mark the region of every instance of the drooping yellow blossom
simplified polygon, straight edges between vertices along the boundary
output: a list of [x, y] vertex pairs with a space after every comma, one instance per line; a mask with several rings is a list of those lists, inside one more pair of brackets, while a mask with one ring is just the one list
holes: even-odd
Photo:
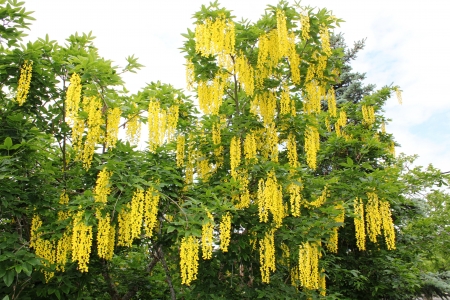
[[106, 131], [105, 144], [107, 148], [114, 148], [116, 144], [118, 137], [119, 129], [119, 125], [122, 112], [120, 108], [116, 107], [114, 108], [109, 108], [107, 112], [107, 118]]
[[158, 146], [162, 146], [166, 142], [171, 142], [174, 138], [179, 116], [179, 105], [173, 105], [165, 109], [160, 106], [160, 102], [152, 98], [149, 103], [148, 112], [148, 119], [149, 141], [149, 151], [154, 152]]
[[375, 122], [375, 117], [374, 110], [373, 106], [369, 105], [362, 105], [363, 123], [369, 126], [370, 128]]
[[401, 92], [403, 92], [398, 88], [395, 89], [395, 90], [399, 105], [400, 104], [402, 104], [402, 96]]
[[221, 14], [214, 20], [208, 18], [202, 23], [197, 25], [195, 30], [196, 52], [204, 56], [217, 55], [219, 65], [231, 71], [231, 66], [230, 55], [235, 53], [234, 46], [235, 48], [235, 30], [234, 21], [226, 19], [225, 15]]
[[347, 123], [347, 116], [345, 111], [343, 110], [342, 109], [339, 113], [339, 117], [335, 124], [335, 129], [337, 136], [341, 136], [343, 135], [341, 131], [341, 130]]
[[292, 112], [291, 105], [292, 103], [290, 98], [289, 87], [285, 84], [283, 87], [283, 89], [280, 96], [280, 111], [282, 115], [288, 114]]
[[319, 32], [321, 39], [322, 45], [322, 49], [324, 53], [328, 56], [331, 56], [332, 52], [331, 48], [330, 47], [330, 40], [328, 28], [325, 24], [321, 24], [320, 27], [320, 32]]
[[[39, 238], [36, 243], [35, 248], [35, 250], [36, 256], [40, 257], [44, 259], [43, 264], [45, 267], [49, 267], [56, 262], [56, 246], [54, 241], [51, 241]], [[44, 270], [43, 272], [45, 277], [45, 281], [47, 282], [54, 276], [53, 272], [46, 271]]]
[[335, 96], [335, 92], [333, 88], [330, 88], [327, 93], [326, 97], [328, 106], [328, 112], [332, 118], [337, 116], [336, 99]]
[[[141, 130], [141, 125], [140, 118], [138, 113], [133, 113], [128, 115], [126, 126], [126, 136], [128, 141], [133, 144], [138, 144], [139, 142]], [[134, 107], [138, 107], [137, 106], [134, 102], [133, 105]]]
[[197, 279], [199, 254], [198, 253], [198, 243], [197, 239], [193, 236], [189, 236], [188, 238], [184, 237], [182, 238], [180, 250], [180, 266], [181, 272], [182, 284], [189, 286], [192, 281]]
[[366, 250], [365, 243], [366, 238], [365, 229], [364, 205], [361, 199], [361, 198], [356, 197], [354, 200], [354, 212], [356, 216], [354, 218], [355, 229], [355, 233], [357, 241], [357, 246], [360, 251]]
[[253, 68], [246, 58], [242, 53], [236, 57], [235, 62], [235, 72], [238, 76], [238, 79], [241, 84], [242, 87], [247, 96], [252, 96], [254, 91], [254, 72]]
[[305, 113], [310, 114], [315, 114], [320, 113], [321, 109], [321, 99], [325, 97], [324, 90], [325, 89], [321, 88], [314, 80], [305, 84], [305, 89], [306, 93], [304, 95], [305, 102], [304, 105], [304, 109]]
[[187, 58], [186, 63], [186, 79], [187, 89], [188, 91], [192, 91], [193, 89], [193, 85], [195, 81], [195, 73], [194, 66], [191, 60]]
[[283, 10], [277, 10], [276, 16], [277, 18], [277, 34], [279, 51], [280, 51], [279, 55], [287, 57], [289, 53], [289, 48], [290, 44], [288, 38], [288, 34], [286, 22], [286, 17]]
[[212, 257], [213, 244], [214, 222], [214, 218], [211, 213], [207, 210], [206, 212], [207, 216], [207, 218], [202, 226], [202, 255], [203, 259], [211, 259]]
[[318, 244], [314, 243], [306, 242], [299, 246], [299, 264], [300, 282], [301, 286], [307, 289], [312, 290], [319, 288], [319, 271], [318, 267], [319, 257], [319, 249]]
[[185, 136], [181, 134], [177, 136], [177, 144], [176, 157], [177, 165], [178, 167], [182, 167], [184, 165], [185, 151]]
[[143, 213], [143, 217], [145, 233], [148, 238], [152, 237], [154, 229], [157, 224], [158, 204], [159, 206], [160, 194], [155, 188], [151, 187], [146, 190], [144, 198]]
[[367, 232], [370, 240], [374, 243], [378, 242], [377, 241], [377, 236], [381, 234], [382, 218], [380, 213], [379, 204], [379, 200], [377, 194], [374, 192], [368, 192], [367, 194], [368, 200], [365, 211], [366, 215]]
[[391, 213], [390, 206], [389, 202], [385, 201], [380, 201], [380, 215], [381, 213], [383, 231], [387, 247], [388, 250], [392, 250], [396, 249], [395, 240], [395, 231]]
[[224, 252], [228, 252], [228, 247], [230, 242], [231, 232], [231, 214], [228, 212], [222, 216], [221, 221], [219, 226], [220, 240], [220, 249]]
[[[299, 217], [301, 213], [300, 208], [301, 210], [302, 198], [302, 194], [301, 194], [303, 187], [294, 183], [293, 183], [288, 186], [288, 190], [290, 195], [291, 215], [295, 217]], [[297, 180], [301, 182], [301, 178]]]
[[238, 172], [238, 176], [237, 180], [240, 184], [239, 190], [240, 194], [234, 199], [236, 203], [235, 204], [236, 209], [241, 209], [248, 208], [250, 204], [250, 193], [248, 187], [249, 184], [248, 171], [244, 169], [242, 169]]
[[320, 275], [319, 281], [319, 285], [320, 295], [324, 297], [325, 295], [326, 297], [326, 280], [325, 271], [326, 270], [322, 269]]
[[69, 125], [73, 127], [75, 123], [75, 121], [78, 117], [78, 113], [81, 96], [81, 92], [82, 88], [80, 76], [76, 73], [73, 73], [70, 79], [70, 84], [68, 88], [67, 88], [65, 104], [65, 115], [66, 121]]
[[230, 171], [233, 178], [237, 179], [237, 174], [238, 176], [237, 169], [241, 160], [241, 145], [240, 138], [235, 136], [234, 136], [231, 141], [230, 148], [230, 161], [231, 169]]
[[328, 185], [325, 185], [321, 195], [318, 196], [317, 199], [311, 202], [306, 202], [304, 203], [310, 207], [314, 207], [317, 208], [321, 206], [325, 203], [326, 199], [330, 197], [330, 192], [328, 188]]
[[72, 128], [72, 146], [75, 151], [76, 151], [76, 159], [80, 159], [82, 155], [83, 147], [83, 136], [85, 129], [85, 122], [80, 118], [75, 118], [73, 127]]
[[31, 224], [30, 237], [30, 248], [36, 248], [36, 243], [42, 234], [43, 233], [38, 232], [41, 226], [42, 226], [42, 222], [41, 218], [38, 215], [34, 214], [32, 220]]
[[226, 76], [223, 74], [218, 74], [212, 82], [202, 81], [198, 82], [197, 92], [199, 104], [199, 106], [203, 113], [206, 114], [219, 115], [219, 109], [222, 104], [226, 80]]
[[291, 168], [291, 173], [295, 171], [296, 170], [293, 170], [299, 166], [297, 150], [295, 137], [293, 133], [289, 133], [287, 141], [287, 154], [289, 162], [289, 164], [292, 169]]
[[282, 187], [278, 183], [275, 174], [276, 173], [272, 170], [268, 172], [266, 182], [262, 179], [259, 180], [257, 195], [258, 209], [259, 217], [259, 221], [266, 223], [268, 222], [268, 216], [269, 210], [273, 217], [273, 221], [276, 227], [280, 227], [282, 223], [285, 213], [283, 202]]
[[319, 150], [320, 144], [320, 139], [318, 130], [316, 126], [307, 125], [305, 132], [305, 144], [306, 160], [308, 165], [311, 169], [315, 170], [317, 166], [317, 154]]
[[296, 84], [300, 84], [300, 57], [297, 53], [296, 48], [295, 35], [292, 31], [288, 36], [289, 42], [289, 51], [288, 55], [291, 73], [291, 78], [293, 83]]
[[290, 250], [288, 246], [284, 243], [281, 243], [282, 257], [282, 259], [280, 263], [285, 266], [289, 268], [290, 266]]
[[57, 241], [55, 252], [55, 256], [56, 270], [64, 272], [65, 270], [65, 265], [67, 261], [67, 257], [72, 248], [72, 237], [69, 231], [67, 229], [63, 234], [61, 238]]
[[245, 157], [247, 160], [256, 159], [257, 150], [256, 143], [255, 134], [252, 132], [246, 135], [244, 142], [244, 153]]
[[111, 191], [110, 187], [109, 186], [109, 179], [112, 175], [112, 172], [108, 171], [106, 167], [101, 171], [99, 172], [94, 190], [94, 194], [95, 202], [98, 202], [106, 204], [107, 202], [107, 198]]
[[26, 100], [26, 99], [28, 95], [31, 81], [32, 73], [32, 69], [33, 61], [31, 61], [25, 60], [23, 65], [22, 66], [20, 73], [17, 90], [16, 101], [18, 102], [19, 106], [22, 106]]
[[300, 14], [301, 30], [301, 35], [304, 42], [306, 42], [310, 37], [309, 33], [310, 31], [310, 25], [308, 13], [306, 10], [305, 12]]
[[97, 244], [98, 256], [106, 260], [111, 260], [113, 255], [114, 248], [115, 228], [111, 225], [110, 220], [110, 215], [108, 212], [104, 217], [99, 209], [98, 210], [96, 214], [97, 215], [98, 223], [97, 240]]
[[274, 233], [274, 229], [273, 229], [265, 233], [264, 239], [259, 241], [260, 263], [260, 267], [262, 282], [266, 283], [270, 283], [270, 273], [276, 271], [275, 260], [275, 254]]
[[82, 152], [78, 152], [77, 157], [83, 161], [83, 165], [86, 170], [90, 168], [96, 145], [101, 141], [102, 131], [101, 127], [104, 123], [102, 116], [102, 104], [101, 100], [97, 97], [85, 97], [83, 100], [83, 108], [88, 114], [87, 122], [86, 122], [88, 131], [84, 143]]
[[299, 287], [300, 283], [300, 280], [299, 267], [297, 264], [290, 269], [291, 285], [295, 287]]
[[[338, 231], [339, 227], [334, 227], [327, 244], [327, 248], [330, 252], [335, 253], [337, 253], [338, 249]], [[344, 222], [345, 212], [344, 208], [342, 204], [343, 203], [339, 203], [335, 205], [335, 209], [341, 212], [334, 218], [335, 221], [339, 223], [343, 223]]]
[[92, 226], [89, 226], [84, 223], [84, 211], [79, 211], [76, 215], [73, 220], [72, 248], [72, 261], [78, 261], [78, 268], [80, 272], [88, 272], [88, 265], [90, 257], [92, 242]]
[[[64, 189], [63, 191], [60, 195], [59, 205], [60, 204], [64, 206], [68, 206], [67, 205], [69, 201], [69, 197]], [[58, 220], [65, 220], [70, 217], [70, 211], [67, 211], [61, 210], [59, 211], [58, 212]]]
[[137, 189], [132, 198], [131, 202], [126, 205], [126, 209], [123, 209], [119, 214], [118, 219], [119, 223], [118, 238], [118, 246], [124, 246], [131, 247], [132, 243], [134, 239], [140, 236], [143, 218], [144, 200], [145, 198], [143, 190]]

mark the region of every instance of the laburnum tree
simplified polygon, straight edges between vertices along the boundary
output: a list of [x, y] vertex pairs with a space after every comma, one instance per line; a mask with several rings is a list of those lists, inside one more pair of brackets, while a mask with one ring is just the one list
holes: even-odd
[[133, 56], [127, 58], [127, 65], [121, 69], [99, 55], [91, 34], [71, 35], [63, 46], [47, 38], [18, 47], [17, 39], [29, 16], [20, 3], [10, 0], [2, 8], [2, 17], [13, 34], [2, 39], [0, 75], [1, 88], [0, 127], [1, 229], [0, 275], [4, 283], [0, 289], [10, 299], [35, 298], [81, 298], [85, 297], [121, 299], [180, 298], [279, 298], [281, 293], [288, 298], [334, 298], [347, 294], [338, 279], [340, 261], [349, 255], [371, 256], [375, 252], [396, 252], [396, 232], [391, 210], [405, 202], [401, 169], [395, 159], [393, 135], [386, 133], [382, 106], [399, 88], [393, 85], [376, 91], [354, 85], [362, 76], [349, 77], [348, 62], [355, 53], [348, 52], [333, 32], [341, 21], [325, 9], [314, 9], [281, 1], [277, 6], [269, 6], [261, 20], [236, 22], [230, 12], [215, 2], [195, 13], [195, 27], [187, 32], [182, 50], [186, 59], [186, 80], [190, 96], [168, 84], [158, 82], [149, 84], [136, 94], [127, 93], [120, 75], [142, 67]]

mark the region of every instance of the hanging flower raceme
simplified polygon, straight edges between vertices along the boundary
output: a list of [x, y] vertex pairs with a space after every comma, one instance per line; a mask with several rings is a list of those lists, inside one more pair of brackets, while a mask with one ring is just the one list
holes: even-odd
[[399, 88], [395, 88], [395, 90], [399, 105], [400, 104], [402, 104], [402, 95], [401, 91], [402, 92]]
[[328, 112], [331, 117], [336, 117], [337, 115], [337, 110], [336, 103], [335, 92], [333, 88], [330, 88], [327, 93], [326, 97], [328, 106]]
[[18, 101], [19, 106], [22, 106], [25, 102], [28, 95], [31, 81], [32, 73], [32, 69], [33, 61], [31, 61], [25, 60], [23, 65], [22, 66], [18, 83], [16, 99], [17, 103]]
[[77, 158], [83, 161], [83, 165], [85, 169], [89, 169], [92, 161], [95, 150], [96, 145], [101, 141], [102, 131], [101, 126], [104, 124], [102, 116], [102, 104], [101, 100], [97, 97], [85, 97], [82, 104], [84, 109], [88, 114], [87, 122], [86, 123], [88, 131], [86, 137], [84, 141], [82, 150], [80, 149], [75, 149], [78, 151]]
[[109, 186], [109, 179], [112, 175], [112, 172], [108, 171], [106, 167], [103, 170], [99, 172], [94, 190], [94, 194], [95, 202], [103, 203], [106, 204], [107, 202], [107, 198], [111, 191], [111, 190]]
[[242, 53], [236, 57], [235, 60], [235, 74], [239, 75], [238, 76], [238, 79], [241, 84], [242, 87], [247, 96], [252, 96], [254, 91], [254, 72], [253, 67], [249, 63], [246, 57]]
[[[306, 93], [304, 95], [305, 102], [304, 105], [304, 110], [306, 114], [316, 114], [321, 112], [321, 99], [325, 97], [324, 89], [318, 85], [314, 80], [310, 81], [305, 84], [305, 89]], [[308, 71], [309, 73], [309, 68]]]
[[169, 142], [173, 140], [175, 135], [175, 131], [178, 123], [179, 113], [179, 105], [173, 105], [165, 109], [160, 106], [160, 102], [152, 98], [149, 103], [148, 112], [148, 120], [149, 142], [149, 151], [154, 152], [158, 146], [162, 146], [165, 142]]
[[214, 222], [214, 218], [211, 213], [208, 211], [206, 212], [207, 216], [207, 219], [203, 222], [207, 222], [202, 225], [202, 255], [203, 259], [211, 259], [212, 257], [213, 244]]
[[[303, 187], [294, 183], [292, 183], [288, 186], [288, 190], [290, 195], [291, 215], [295, 217], [299, 217], [301, 213], [300, 208], [301, 210], [302, 198], [302, 194], [301, 194]], [[297, 180], [301, 183], [301, 178]]]
[[[334, 227], [327, 244], [327, 248], [330, 252], [335, 253], [337, 253], [338, 249], [338, 231], [339, 227]], [[342, 223], [344, 222], [345, 212], [344, 208], [342, 204], [343, 203], [337, 203], [339, 204], [335, 205], [335, 209], [339, 211], [339, 213], [334, 219], [334, 221], [338, 223]]]
[[155, 188], [151, 187], [146, 190], [144, 199], [143, 208], [143, 217], [145, 233], [148, 238], [152, 237], [154, 229], [157, 225], [157, 221], [158, 207], [160, 199], [160, 194]]
[[110, 148], [110, 149], [115, 147], [118, 137], [119, 129], [119, 125], [122, 112], [120, 108], [116, 107], [114, 108], [109, 108], [107, 112], [106, 134], [105, 139], [105, 144], [106, 148]]
[[305, 133], [305, 144], [306, 160], [308, 165], [311, 169], [315, 170], [317, 166], [317, 152], [319, 151], [320, 143], [320, 138], [318, 130], [316, 126], [308, 125], [307, 125]]
[[281, 226], [283, 219], [285, 215], [285, 211], [283, 203], [282, 187], [278, 184], [274, 170], [268, 172], [266, 182], [262, 179], [259, 180], [257, 196], [259, 219], [260, 222], [267, 223], [268, 219], [269, 211], [270, 211], [273, 217], [273, 221], [277, 228]]
[[304, 203], [310, 207], [314, 207], [317, 208], [321, 206], [325, 203], [326, 199], [330, 197], [330, 192], [327, 184], [325, 186], [321, 194], [321, 195], [318, 196], [317, 199], [311, 202], [306, 202]]
[[[141, 124], [139, 114], [138, 112], [133, 112], [135, 113], [130, 113], [127, 118], [126, 127], [126, 136], [128, 141], [133, 144], [138, 144], [139, 142], [141, 130]], [[132, 104], [135, 109], [137, 108], [137, 105], [134, 103]]]
[[226, 79], [226, 75], [222, 73], [217, 75], [211, 82], [205, 81], [198, 81], [197, 92], [199, 104], [200, 109], [206, 114], [219, 115], [219, 109], [222, 104]]
[[231, 214], [228, 212], [222, 216], [221, 221], [219, 226], [220, 240], [220, 249], [224, 252], [228, 252], [228, 247], [230, 242], [231, 232]]
[[84, 211], [79, 211], [76, 215], [73, 220], [72, 248], [72, 261], [77, 261], [80, 272], [88, 272], [88, 266], [90, 258], [91, 249], [92, 243], [92, 226], [89, 226], [84, 223]]
[[291, 168], [291, 173], [296, 171], [294, 169], [298, 167], [299, 166], [297, 150], [295, 137], [293, 133], [289, 133], [287, 141], [287, 154], [289, 162], [289, 164], [292, 169]]
[[328, 56], [331, 56], [332, 52], [331, 48], [330, 47], [330, 40], [328, 28], [325, 24], [321, 24], [320, 27], [320, 31], [319, 33], [321, 38], [322, 44], [322, 49], [324, 53]]
[[138, 189], [135, 192], [130, 203], [127, 204], [125, 209], [120, 212], [118, 218], [119, 223], [118, 238], [118, 245], [131, 247], [132, 243], [134, 239], [139, 237], [141, 230], [143, 219], [144, 208], [144, 204], [145, 198], [143, 190]]
[[277, 33], [279, 52], [279, 56], [282, 57], [286, 57], [289, 55], [290, 45], [288, 37], [288, 32], [286, 22], [286, 17], [284, 11], [280, 10], [277, 10], [276, 14], [277, 24]]
[[275, 260], [275, 255], [274, 232], [274, 228], [265, 233], [264, 239], [259, 241], [260, 263], [260, 267], [262, 282], [266, 283], [270, 283], [270, 273], [276, 271]]
[[67, 262], [67, 258], [72, 248], [72, 237], [71, 233], [69, 229], [66, 229], [63, 234], [61, 238], [57, 241], [56, 247], [55, 260], [56, 266], [56, 270], [64, 272], [65, 270], [65, 265]]
[[178, 168], [179, 167], [181, 167], [184, 165], [185, 151], [185, 136], [181, 134], [180, 133], [177, 138], [176, 159]]
[[375, 122], [375, 117], [374, 110], [373, 106], [369, 105], [362, 105], [363, 123], [369, 126], [370, 128]]
[[299, 252], [299, 274], [301, 286], [307, 289], [312, 290], [319, 288], [319, 267], [318, 269], [319, 261], [319, 246], [315, 243], [306, 242], [300, 245]]
[[189, 286], [192, 281], [197, 279], [199, 254], [198, 253], [198, 243], [197, 239], [193, 236], [183, 237], [181, 242], [180, 253], [180, 264], [182, 283]]
[[98, 256], [106, 260], [111, 260], [113, 256], [115, 240], [115, 227], [111, 225], [110, 220], [110, 215], [108, 212], [104, 217], [99, 209], [96, 213], [98, 221], [97, 238], [97, 244]]
[[244, 154], [246, 159], [249, 160], [256, 159], [257, 151], [256, 140], [254, 131], [246, 135], [244, 142]]
[[382, 220], [379, 207], [379, 200], [377, 194], [374, 192], [367, 192], [368, 201], [366, 207], [366, 218], [367, 230], [369, 238], [373, 243], [377, 243], [377, 236], [381, 234]]
[[194, 66], [191, 60], [187, 58], [186, 63], [186, 78], [187, 90], [191, 91], [192, 89], [193, 91], [193, 87], [195, 80], [195, 71]]
[[360, 251], [366, 250], [365, 243], [366, 238], [365, 229], [364, 207], [362, 200], [361, 199], [361, 198], [356, 197], [354, 200], [354, 211], [355, 215], [354, 220], [355, 229], [355, 233], [357, 241], [357, 246]]
[[292, 83], [296, 84], [300, 84], [300, 64], [301, 62], [300, 57], [297, 53], [296, 48], [295, 34], [292, 32], [288, 35], [289, 43], [289, 50], [288, 57], [290, 66]]
[[382, 222], [383, 231], [387, 247], [388, 250], [392, 250], [396, 249], [395, 242], [395, 230], [392, 218], [389, 202], [385, 201], [380, 201], [380, 211]]
[[65, 104], [65, 115], [66, 121], [70, 126], [74, 126], [76, 121], [78, 117], [79, 106], [81, 98], [81, 92], [82, 88], [80, 76], [76, 73], [73, 73], [70, 79], [70, 84], [68, 88], [67, 88]]
[[341, 130], [347, 123], [347, 116], [345, 111], [343, 110], [342, 109], [339, 113], [339, 117], [335, 124], [335, 129], [337, 136], [341, 136], [342, 134]]
[[231, 141], [230, 148], [230, 163], [231, 169], [230, 171], [233, 178], [237, 179], [238, 173], [237, 174], [237, 169], [240, 163], [241, 159], [241, 147], [240, 138], [235, 136], [234, 136]]
[[305, 12], [300, 14], [301, 31], [301, 35], [304, 43], [305, 42], [310, 38], [309, 32], [310, 34], [310, 22], [309, 18], [308, 13], [306, 10]]

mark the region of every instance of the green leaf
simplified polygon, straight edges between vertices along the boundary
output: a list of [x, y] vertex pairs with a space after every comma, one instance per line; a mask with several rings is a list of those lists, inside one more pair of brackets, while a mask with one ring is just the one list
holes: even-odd
[[8, 287], [13, 283], [15, 274], [16, 274], [14, 270], [8, 270], [6, 274], [3, 278], [5, 285]]
[[4, 141], [4, 145], [7, 150], [9, 150], [12, 146], [13, 145], [12, 140], [10, 137], [6, 137]]
[[9, 295], [5, 295], [7, 296], [4, 296], [2, 300], [9, 300], [9, 298], [10, 300]]

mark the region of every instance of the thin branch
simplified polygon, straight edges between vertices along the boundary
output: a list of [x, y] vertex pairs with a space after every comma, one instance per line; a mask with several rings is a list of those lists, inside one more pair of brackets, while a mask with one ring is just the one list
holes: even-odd
[[170, 290], [172, 300], [176, 300], [176, 296], [174, 287], [173, 286], [170, 274], [170, 271], [166, 262], [164, 258], [164, 254], [161, 246], [159, 246], [157, 252], [157, 254], [161, 261], [166, 276], [166, 280]]

